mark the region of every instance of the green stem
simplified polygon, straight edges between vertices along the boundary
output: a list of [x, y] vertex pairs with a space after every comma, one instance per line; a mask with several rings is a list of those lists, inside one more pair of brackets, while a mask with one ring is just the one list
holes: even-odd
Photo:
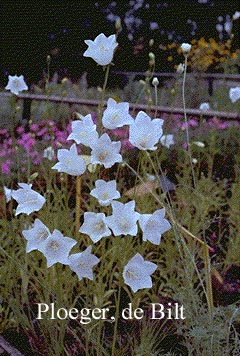
[[76, 195], [75, 212], [75, 234], [76, 238], [78, 236], [79, 224], [80, 220], [81, 202], [81, 176], [77, 176], [76, 179]]
[[208, 306], [209, 311], [210, 319], [212, 319], [214, 305], [213, 300], [212, 279], [211, 281], [211, 266], [210, 262], [209, 249], [205, 246], [203, 246], [203, 250], [204, 260], [206, 275], [206, 294]]
[[157, 117], [157, 113], [158, 99], [157, 85], [154, 85], [155, 100], [155, 105], [156, 107], [154, 117], [155, 119]]
[[116, 312], [115, 316], [114, 333], [113, 338], [112, 351], [111, 355], [114, 356], [115, 356], [115, 349], [117, 337], [117, 331], [119, 315], [120, 300], [121, 288], [121, 284], [119, 280], [118, 299], [117, 297]]
[[187, 55], [185, 55], [184, 72], [182, 90], [183, 109], [184, 111], [184, 120], [186, 128], [187, 149], [187, 151], [189, 156], [191, 171], [192, 172], [193, 184], [194, 189], [196, 188], [196, 184], [195, 177], [192, 160], [192, 156], [190, 142], [189, 133], [188, 122], [186, 113], [186, 109], [185, 92], [186, 79], [187, 67]]
[[105, 77], [103, 86], [102, 91], [101, 100], [98, 110], [99, 115], [99, 119], [98, 122], [100, 122], [100, 119], [102, 116], [103, 111], [104, 103], [106, 88], [108, 80], [110, 68], [110, 63], [106, 68]]

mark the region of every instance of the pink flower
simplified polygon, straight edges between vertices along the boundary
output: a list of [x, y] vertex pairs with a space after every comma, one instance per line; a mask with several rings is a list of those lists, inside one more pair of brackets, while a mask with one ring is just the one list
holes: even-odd
[[24, 131], [24, 127], [20, 126], [18, 127], [17, 127], [16, 131], [18, 134], [22, 134]]
[[10, 159], [5, 160], [7, 161], [1, 163], [1, 165], [2, 173], [7, 174], [11, 173], [10, 172], [10, 167], [11, 163]]
[[36, 131], [39, 130], [39, 126], [36, 124], [32, 124], [30, 128], [32, 131]]

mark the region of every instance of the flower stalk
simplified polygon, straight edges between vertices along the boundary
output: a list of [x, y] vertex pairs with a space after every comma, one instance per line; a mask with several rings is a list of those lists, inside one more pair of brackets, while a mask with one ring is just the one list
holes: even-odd
[[81, 201], [81, 177], [79, 174], [76, 178], [76, 195], [75, 212], [75, 236], [79, 235], [78, 234], [80, 221]]
[[187, 66], [187, 54], [185, 54], [184, 73], [183, 77], [182, 92], [183, 107], [184, 113], [184, 119], [186, 130], [187, 149], [188, 155], [189, 155], [191, 171], [192, 173], [193, 185], [194, 189], [196, 188], [196, 184], [194, 170], [193, 166], [191, 148], [189, 134], [188, 122], [187, 117], [186, 110], [185, 91], [186, 80]]

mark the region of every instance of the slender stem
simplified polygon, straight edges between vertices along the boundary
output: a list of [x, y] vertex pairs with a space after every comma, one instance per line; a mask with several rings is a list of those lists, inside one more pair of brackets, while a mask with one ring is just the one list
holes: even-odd
[[75, 212], [75, 236], [77, 236], [79, 228], [80, 217], [81, 205], [81, 176], [77, 176], [76, 179], [76, 195]]
[[213, 310], [214, 307], [213, 298], [212, 282], [211, 275], [211, 267], [210, 262], [209, 249], [205, 246], [203, 246], [203, 251], [205, 268], [206, 272], [206, 294], [209, 311], [210, 318], [212, 318]]
[[192, 156], [190, 142], [189, 133], [188, 122], [186, 113], [186, 109], [185, 92], [186, 79], [187, 67], [187, 55], [185, 55], [184, 72], [183, 78], [182, 93], [183, 106], [184, 114], [184, 119], [186, 130], [187, 147], [187, 151], [189, 156], [190, 161], [190, 165], [192, 174], [194, 190], [196, 188], [196, 184], [194, 170], [192, 160]]
[[158, 109], [157, 110], [158, 102], [158, 98], [157, 85], [154, 85], [155, 100], [155, 104], [156, 108], [155, 110], [154, 117], [155, 119], [157, 117], [157, 113]]
[[100, 119], [102, 116], [103, 111], [104, 103], [106, 88], [108, 80], [110, 68], [110, 63], [106, 68], [105, 77], [103, 86], [102, 90], [101, 101], [99, 105], [98, 111], [99, 115], [99, 121], [97, 122], [100, 122]]
[[116, 312], [115, 316], [114, 333], [113, 338], [112, 351], [111, 355], [114, 356], [115, 356], [115, 348], [117, 337], [117, 331], [119, 315], [120, 301], [121, 288], [121, 284], [119, 281], [118, 298], [117, 296]]

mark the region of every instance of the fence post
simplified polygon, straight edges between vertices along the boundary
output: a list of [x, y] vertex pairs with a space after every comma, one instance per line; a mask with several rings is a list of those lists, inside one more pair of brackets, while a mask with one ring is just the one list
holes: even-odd
[[31, 116], [31, 107], [32, 99], [26, 98], [24, 98], [23, 101], [23, 108], [22, 117], [22, 121], [24, 125], [27, 130], [29, 129], [29, 123]]

